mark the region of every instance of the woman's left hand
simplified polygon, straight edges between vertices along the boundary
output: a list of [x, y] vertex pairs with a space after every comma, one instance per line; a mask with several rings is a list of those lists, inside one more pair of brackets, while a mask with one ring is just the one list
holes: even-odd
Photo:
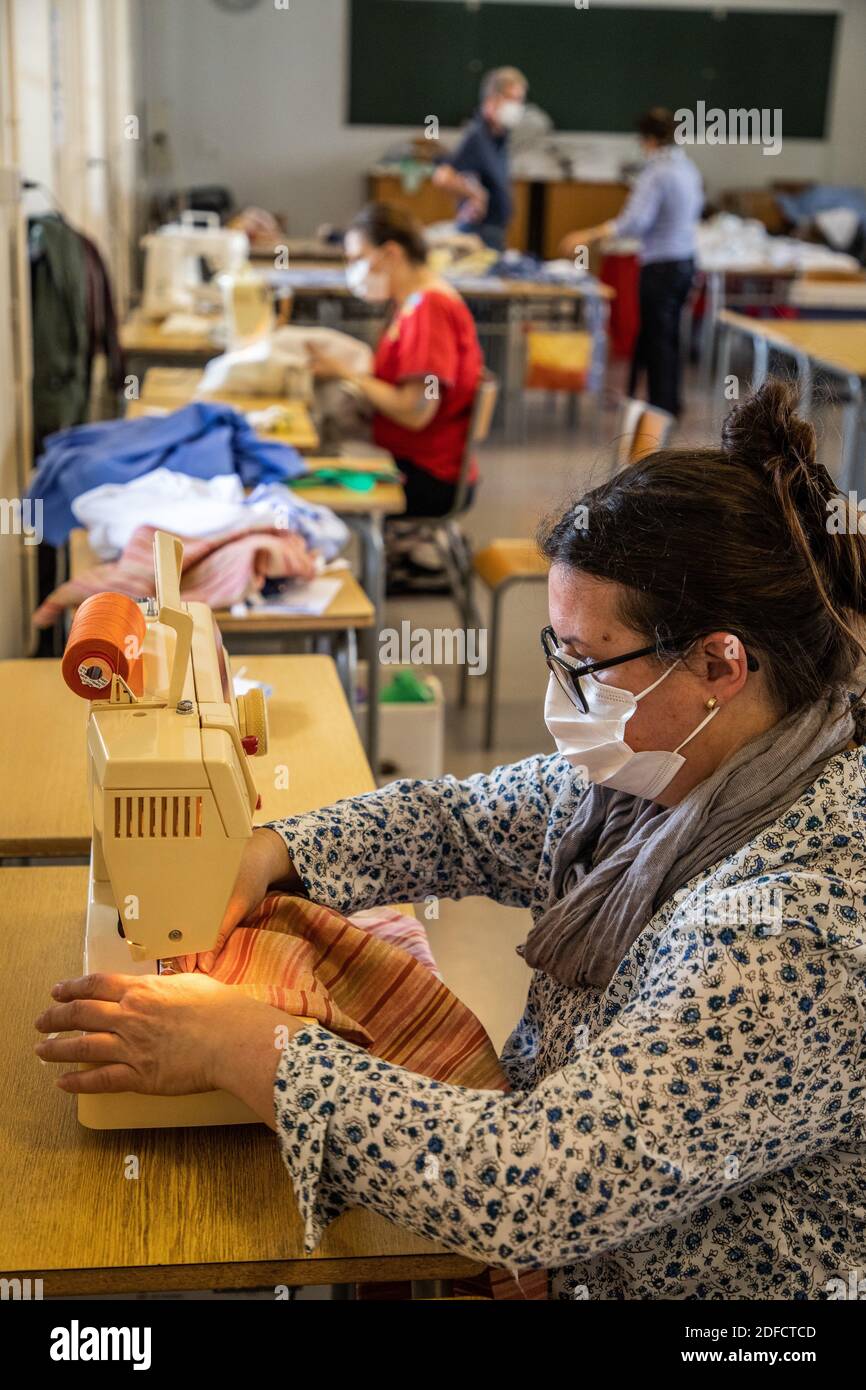
[[309, 363], [313, 376], [318, 379], [342, 379], [348, 375], [345, 367], [333, 356], [310, 345], [309, 350]]
[[36, 1044], [36, 1053], [45, 1062], [86, 1064], [88, 1069], [63, 1073], [56, 1084], [72, 1093], [125, 1092], [164, 1095], [188, 1094], [222, 1087], [247, 1100], [261, 1113], [257, 1100], [263, 1097], [268, 1105], [281, 1049], [299, 1025], [298, 1021], [237, 989], [202, 975], [142, 975], [96, 974], [56, 984], [50, 993], [57, 1002], [36, 1019], [35, 1027], [42, 1033], [66, 1033], [76, 1029], [72, 1036], [51, 1038]]

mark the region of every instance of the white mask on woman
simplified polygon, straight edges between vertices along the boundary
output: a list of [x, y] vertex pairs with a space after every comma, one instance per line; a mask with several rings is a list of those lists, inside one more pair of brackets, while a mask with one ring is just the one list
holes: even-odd
[[500, 126], [507, 130], [512, 130], [519, 124], [526, 110], [524, 102], [512, 99], [505, 99], [501, 104], [497, 116], [497, 120]]
[[589, 781], [647, 799], [653, 799], [667, 786], [686, 761], [679, 751], [720, 711], [717, 705], [674, 751], [634, 751], [624, 740], [625, 725], [637, 709], [638, 702], [658, 686], [674, 668], [675, 662], [655, 682], [638, 694], [601, 682], [592, 674], [581, 677], [581, 685], [589, 710], [585, 712], [573, 704], [555, 676], [551, 673], [545, 704], [545, 722], [560, 752], [573, 766], [582, 768]]
[[369, 303], [378, 303], [388, 301], [390, 295], [387, 276], [383, 272], [371, 270], [369, 258], [361, 258], [347, 264], [345, 270], [347, 286], [355, 296]]

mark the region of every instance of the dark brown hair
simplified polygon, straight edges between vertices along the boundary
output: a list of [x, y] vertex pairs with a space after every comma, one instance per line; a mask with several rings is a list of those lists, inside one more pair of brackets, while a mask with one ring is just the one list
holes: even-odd
[[663, 449], [650, 454], [579, 499], [589, 518], [585, 529], [576, 528], [574, 508], [541, 527], [539, 545], [547, 559], [623, 586], [618, 616], [625, 624], [655, 643], [661, 660], [684, 656], [693, 640], [712, 631], [731, 631], [760, 663], [771, 699], [784, 715], [818, 699], [831, 686], [851, 678], [863, 651], [856, 625], [866, 610], [866, 536], [828, 530], [829, 505], [841, 494], [824, 466], [817, 462], [815, 429], [796, 414], [796, 391], [789, 383], [772, 379], [732, 411], [723, 428], [721, 449]]
[[410, 213], [400, 207], [382, 202], [370, 202], [351, 221], [350, 229], [359, 231], [373, 246], [381, 246], [390, 240], [402, 247], [412, 264], [425, 264], [427, 257], [427, 249], [421, 225]]
[[652, 138], [662, 145], [674, 143], [675, 120], [672, 112], [665, 107], [653, 107], [639, 117], [636, 123], [636, 128], [639, 134], [645, 138]]

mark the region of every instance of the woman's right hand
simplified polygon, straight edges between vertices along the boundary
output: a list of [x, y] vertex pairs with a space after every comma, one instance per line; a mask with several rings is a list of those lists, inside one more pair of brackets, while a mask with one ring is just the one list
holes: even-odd
[[302, 887], [301, 881], [292, 864], [285, 842], [277, 832], [265, 827], [256, 827], [243, 852], [239, 872], [227, 906], [217, 939], [211, 951], [200, 953], [199, 967], [206, 972], [211, 970], [218, 955], [234, 928], [262, 902], [272, 884], [286, 882], [289, 889]]

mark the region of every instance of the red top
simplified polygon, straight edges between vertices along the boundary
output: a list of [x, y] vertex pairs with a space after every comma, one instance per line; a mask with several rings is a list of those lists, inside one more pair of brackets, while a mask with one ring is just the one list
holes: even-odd
[[[374, 376], [395, 386], [409, 380], [435, 378], [430, 387], [439, 391], [440, 405], [431, 422], [421, 431], [407, 429], [377, 412], [373, 419], [373, 440], [398, 458], [405, 458], [444, 482], [456, 483], [469, 425], [472, 402], [482, 374], [483, 361], [472, 315], [461, 297], [432, 289], [414, 293], [380, 338], [374, 361]], [[473, 464], [469, 481], [474, 481], [476, 471]]]

